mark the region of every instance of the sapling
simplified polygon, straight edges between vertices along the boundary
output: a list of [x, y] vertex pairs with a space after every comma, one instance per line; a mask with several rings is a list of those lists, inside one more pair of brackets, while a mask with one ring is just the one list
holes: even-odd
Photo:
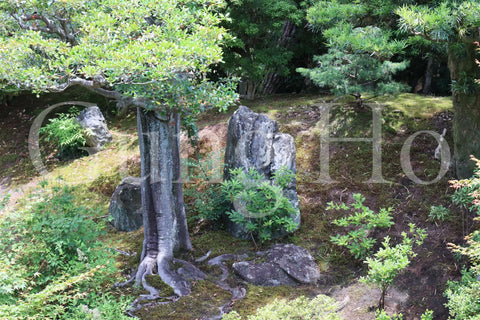
[[390, 246], [390, 236], [385, 237], [382, 243], [383, 247], [378, 250], [372, 257], [367, 257], [364, 262], [368, 265], [368, 272], [366, 276], [361, 278], [361, 282], [373, 284], [379, 287], [381, 291], [381, 295], [378, 306], [379, 310], [383, 310], [385, 305], [385, 296], [388, 289], [395, 279], [409, 264], [411, 259], [417, 255], [413, 251], [413, 244], [420, 246], [426, 237], [426, 233], [424, 229], [416, 228], [415, 224], [410, 224], [410, 232], [413, 236], [408, 236], [406, 232], [402, 232], [402, 242], [394, 246]]
[[346, 235], [342, 235], [338, 234], [331, 237], [331, 241], [338, 245], [347, 247], [356, 258], [365, 258], [376, 243], [376, 239], [369, 237], [370, 231], [375, 228], [387, 228], [393, 225], [392, 216], [392, 208], [381, 208], [377, 214], [372, 210], [363, 204], [365, 197], [360, 194], [353, 194], [354, 203], [348, 205], [344, 203], [336, 204], [332, 202], [328, 203], [327, 210], [345, 210], [354, 211], [351, 215], [332, 221], [335, 225], [347, 228], [353, 226], [354, 230], [349, 231]]

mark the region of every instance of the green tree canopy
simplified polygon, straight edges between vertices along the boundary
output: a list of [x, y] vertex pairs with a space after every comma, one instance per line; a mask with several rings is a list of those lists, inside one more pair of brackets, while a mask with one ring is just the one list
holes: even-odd
[[[202, 110], [200, 106], [193, 108], [197, 101], [207, 102], [213, 99], [216, 106], [223, 107], [228, 101], [227, 96], [213, 95], [209, 89], [213, 85], [203, 75], [208, 71], [211, 64], [220, 62], [222, 55], [220, 46], [226, 30], [218, 26], [221, 18], [218, 12], [225, 4], [221, 1], [120, 1], [116, 0], [94, 1], [69, 0], [61, 1], [19, 1], [7, 0], [0, 3], [0, 13], [3, 22], [0, 31], [0, 67], [0, 90], [8, 91], [29, 90], [36, 92], [61, 91], [73, 85], [79, 85], [116, 100], [121, 104], [145, 107], [168, 106], [180, 107], [190, 113], [196, 113]], [[183, 103], [178, 103], [180, 96]]]
[[394, 62], [395, 56], [401, 54], [406, 45], [405, 41], [396, 40], [393, 36], [391, 29], [392, 19], [390, 15], [396, 4], [390, 1], [367, 1], [360, 3], [356, 1], [319, 1], [308, 10], [307, 18], [313, 29], [321, 31], [326, 38], [329, 49], [327, 53], [316, 58], [319, 67], [311, 69], [301, 68], [297, 69], [301, 74], [310, 78], [318, 86], [330, 88], [334, 94], [339, 95], [351, 94], [357, 97], [357, 102], [361, 103], [360, 97], [362, 93], [380, 94], [397, 92], [405, 89], [404, 85], [394, 81], [392, 77], [396, 72], [403, 70], [409, 65], [407, 61]]
[[468, 0], [469, 1], [454, 0], [438, 2], [431, 6], [421, 5], [403, 6], [395, 11], [400, 17], [400, 25], [402, 29], [417, 37], [421, 37], [430, 41], [447, 43], [448, 62], [452, 84], [453, 103], [455, 115], [453, 129], [455, 149], [455, 165], [457, 177], [465, 178], [471, 176], [474, 166], [469, 162], [470, 155], [480, 156], [480, 137], [477, 130], [480, 125], [480, 101], [479, 96], [480, 90], [475, 80], [480, 78], [480, 70], [474, 61], [478, 58], [476, 42], [480, 41], [480, 7], [478, 1]]
[[302, 33], [305, 22], [305, 9], [302, 0], [279, 0], [275, 1], [261, 0], [234, 0], [229, 2], [226, 11], [230, 19], [224, 25], [228, 28], [233, 37], [226, 42], [224, 70], [241, 78], [242, 82], [240, 93], [248, 98], [253, 98], [257, 93], [269, 94], [274, 93], [278, 84], [279, 77], [286, 76], [292, 71], [290, 64], [295, 55], [301, 55], [307, 48], [298, 43], [294, 43], [294, 39]]
[[190, 120], [209, 106], [224, 108], [236, 98], [232, 85], [211, 83], [206, 76], [212, 64], [220, 62], [222, 57], [221, 43], [227, 31], [219, 25], [223, 18], [219, 12], [226, 4], [221, 0], [140, 0], [132, 1], [110, 0], [43, 0], [27, 1], [8, 0], [0, 2], [0, 90], [9, 91], [30, 90], [38, 93], [61, 91], [75, 85], [80, 86], [116, 101], [119, 107], [137, 106], [140, 153], [142, 165], [142, 197], [144, 228], [144, 240], [141, 260], [135, 280], [150, 292], [151, 299], [159, 296], [158, 290], [146, 283], [145, 276], [156, 273], [181, 296], [189, 293], [189, 284], [169, 267], [175, 250], [191, 248], [186, 221], [180, 171], [179, 141], [180, 117]]

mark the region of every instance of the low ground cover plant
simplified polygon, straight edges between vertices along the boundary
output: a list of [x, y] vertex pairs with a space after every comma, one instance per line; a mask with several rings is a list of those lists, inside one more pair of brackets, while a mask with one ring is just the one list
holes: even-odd
[[[112, 251], [103, 243], [97, 240], [106, 225], [94, 218], [101, 215], [93, 210], [77, 204], [74, 189], [62, 184], [50, 186], [46, 183], [41, 183], [41, 188], [31, 196], [22, 208], [11, 213], [0, 222], [0, 231], [2, 235], [0, 239], [0, 319], [94, 319], [93, 314], [98, 314], [101, 319], [127, 319], [122, 313], [128, 304], [126, 299], [117, 299], [104, 288], [104, 284], [111, 280], [116, 270]], [[104, 291], [101, 295], [98, 290]]]

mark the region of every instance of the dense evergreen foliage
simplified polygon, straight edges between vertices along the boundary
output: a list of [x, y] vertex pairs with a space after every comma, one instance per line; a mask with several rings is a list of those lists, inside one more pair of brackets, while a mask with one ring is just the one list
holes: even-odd
[[232, 36], [226, 41], [224, 58], [225, 62], [223, 68], [225, 72], [238, 76], [241, 80], [240, 85], [240, 94], [246, 98], [251, 99], [260, 94], [273, 94], [284, 84], [284, 79], [291, 79], [295, 75], [294, 64], [307, 55], [317, 51], [321, 46], [316, 37], [305, 28], [306, 22], [306, 6], [309, 1], [289, 0], [270, 1], [236, 0], [229, 1], [226, 11], [230, 19], [224, 24]]
[[480, 90], [476, 81], [480, 76], [480, 70], [476, 64], [478, 56], [476, 43], [480, 40], [480, 33], [478, 29], [480, 25], [480, 7], [477, 1], [443, 1], [441, 2], [433, 2], [433, 6], [419, 5], [405, 6], [397, 9], [396, 13], [400, 16], [400, 27], [414, 36], [419, 37], [435, 42], [443, 42], [447, 44], [448, 62], [452, 84], [452, 90], [455, 116], [454, 120], [455, 168], [458, 177], [467, 178], [473, 173], [473, 166], [469, 160], [470, 155], [480, 156], [480, 137], [472, 132], [472, 128], [476, 128], [480, 125], [479, 108], [479, 96]]
[[394, 93], [405, 90], [406, 86], [393, 80], [394, 74], [405, 69], [408, 65], [408, 61], [394, 61], [402, 53], [407, 43], [393, 38], [392, 25], [395, 25], [391, 15], [392, 11], [396, 4], [386, 1], [368, 1], [360, 3], [353, 1], [318, 1], [308, 11], [308, 20], [314, 30], [322, 32], [327, 41], [328, 50], [326, 54], [316, 57], [317, 67], [312, 69], [298, 68], [300, 73], [312, 79], [314, 83], [321, 87], [330, 88], [335, 95], [343, 95], [350, 94], [356, 97], [357, 103], [361, 105], [361, 95], [365, 93], [378, 94]]

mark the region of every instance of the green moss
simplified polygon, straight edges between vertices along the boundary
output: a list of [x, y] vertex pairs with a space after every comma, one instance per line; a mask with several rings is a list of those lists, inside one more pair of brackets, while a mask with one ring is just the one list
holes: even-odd
[[148, 284], [159, 290], [160, 294], [163, 296], [168, 297], [174, 295], [174, 292], [172, 288], [166, 284], [161, 280], [160, 276], [156, 275], [149, 275], [145, 277]]
[[220, 288], [214, 284], [208, 281], [198, 281], [191, 287], [192, 291], [190, 295], [182, 297], [177, 301], [168, 304], [151, 307], [147, 307], [134, 314], [141, 319], [154, 319], [185, 320], [198, 319], [202, 317], [209, 318], [220, 314], [219, 307], [229, 302], [231, 297], [230, 293]]
[[432, 117], [435, 113], [453, 109], [453, 106], [451, 97], [445, 97], [425, 96], [409, 93], [405, 93], [394, 96], [384, 96], [376, 98], [374, 101], [401, 112], [407, 117], [414, 118], [424, 118], [424, 119]]
[[192, 235], [192, 243], [196, 251], [202, 253], [206, 253], [207, 251], [211, 251], [211, 257], [227, 253], [240, 253], [253, 250], [252, 246], [251, 241], [237, 239], [232, 236], [224, 231], [216, 231], [210, 230], [200, 235]]

